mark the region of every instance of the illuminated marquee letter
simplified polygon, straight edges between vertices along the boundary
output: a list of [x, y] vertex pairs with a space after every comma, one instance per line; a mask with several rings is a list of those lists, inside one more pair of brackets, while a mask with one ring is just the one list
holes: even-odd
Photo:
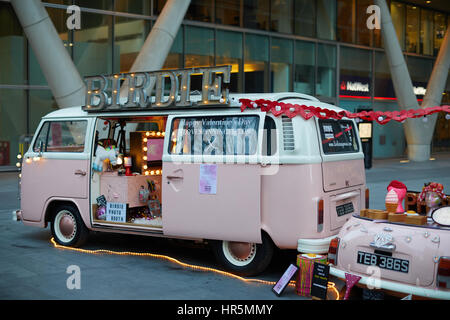
[[145, 108], [147, 101], [147, 97], [146, 90], [150, 83], [148, 74], [139, 72], [140, 73], [133, 73], [127, 75], [128, 87], [128, 100], [124, 107], [134, 107], [138, 106], [141, 108]]
[[[199, 69], [203, 72], [202, 85], [202, 103], [198, 104], [206, 104], [210, 103], [219, 104], [223, 104], [228, 102], [228, 88], [223, 95], [222, 88], [222, 78], [224, 83], [230, 83], [230, 78], [231, 66], [222, 66], [224, 67], [209, 68]], [[211, 94], [217, 97], [223, 96], [223, 98], [215, 99], [216, 100], [211, 99]], [[223, 73], [222, 77], [217, 74]], [[214, 73], [214, 78], [212, 77]]]
[[[172, 72], [162, 72], [157, 75], [155, 97], [156, 95], [156, 105], [159, 107], [167, 107], [172, 105], [176, 100], [178, 93], [178, 77]], [[165, 84], [165, 79], [169, 77], [170, 83], [170, 91], [168, 99], [165, 101], [161, 101], [164, 94]]]
[[86, 86], [87, 90], [85, 98], [85, 105], [82, 110], [91, 111], [99, 111], [104, 109], [106, 105], [107, 99], [108, 97], [106, 93], [107, 85], [107, 81], [105, 77], [101, 76], [94, 76], [85, 78]]

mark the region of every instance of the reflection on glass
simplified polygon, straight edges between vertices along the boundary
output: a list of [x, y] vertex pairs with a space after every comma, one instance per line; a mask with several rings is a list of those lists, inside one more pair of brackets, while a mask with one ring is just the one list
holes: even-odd
[[19, 152], [19, 137], [27, 133], [27, 128], [26, 121], [27, 117], [26, 104], [26, 91], [22, 90], [0, 89], [0, 166], [11, 165], [15, 165], [16, 161], [16, 156]]
[[375, 29], [372, 30], [367, 27], [367, 20], [369, 16], [366, 11], [369, 6], [373, 4], [373, 0], [358, 0], [356, 8], [356, 31], [357, 43], [361, 45], [370, 46], [372, 43], [372, 38], [373, 30], [377, 30]]
[[400, 45], [403, 51], [405, 48], [405, 5], [402, 3], [394, 1], [392, 1], [390, 6], [391, 10], [391, 16], [394, 27], [396, 31], [397, 37]]
[[419, 9], [415, 6], [406, 5], [406, 10], [407, 14], [406, 21], [406, 52], [419, 53]]
[[116, 0], [114, 1], [115, 11], [130, 13], [146, 15], [150, 15], [151, 13], [151, 1], [145, 0]]
[[216, 0], [215, 7], [215, 19], [217, 24], [231, 25], [236, 26], [241, 26], [240, 20], [240, 16], [241, 8], [240, 0]]
[[354, 11], [354, 0], [337, 0], [337, 41], [348, 42], [352, 43], [356, 41], [354, 41], [355, 22], [353, 13]]
[[445, 14], [436, 12], [435, 14], [434, 12], [434, 55], [437, 55], [441, 46], [445, 33], [446, 29], [446, 25], [447, 23]]
[[340, 56], [340, 95], [361, 96], [370, 97], [371, 83], [371, 51], [361, 49], [346, 47], [341, 47]]
[[245, 92], [249, 93], [256, 92], [269, 92], [268, 79], [269, 44], [268, 38], [264, 36], [248, 34], [245, 37], [244, 63], [245, 81]]
[[317, 10], [317, 21], [316, 25], [317, 27], [317, 37], [323, 39], [335, 40], [336, 38], [335, 30], [336, 22], [336, 2], [327, 0], [316, 0]]
[[316, 17], [315, 10], [316, 10], [314, 1], [306, 0], [296, 0], [294, 3], [295, 30], [295, 34], [304, 36], [313, 37], [315, 36], [315, 15]]
[[205, 22], [212, 22], [213, 6], [213, 1], [207, 0], [191, 0], [190, 4], [187, 11], [185, 19], [194, 20]]
[[270, 30], [285, 33], [292, 33], [293, 25], [293, 0], [279, 0], [277, 1], [272, 1], [270, 9], [271, 13], [271, 23]]
[[74, 42], [75, 40], [73, 51], [75, 64], [79, 71], [81, 76], [104, 74], [112, 74], [112, 43], [111, 39], [112, 29], [112, 16], [103, 15], [85, 12], [81, 12], [82, 29], [78, 30], [74, 30]]
[[269, 25], [270, 7], [270, 0], [243, 0], [243, 21], [244, 27], [249, 28], [265, 30], [268, 30]]
[[242, 34], [240, 33], [228, 31], [222, 31], [218, 30], [216, 38], [216, 65], [232, 65], [230, 84], [230, 88], [229, 88], [231, 92], [242, 92], [242, 77], [240, 74], [241, 65], [242, 61]]
[[295, 66], [294, 87], [294, 91], [296, 92], [314, 95], [315, 71], [315, 44], [310, 42], [296, 41], [295, 46]]
[[22, 28], [18, 20], [10, 3], [0, 2], [0, 84], [26, 84], [26, 39], [23, 33]]
[[420, 18], [421, 16], [420, 29], [420, 47], [421, 45], [420, 53], [427, 55], [433, 55], [433, 11], [421, 9], [421, 13]]
[[168, 54], [164, 64], [163, 69], [176, 69], [183, 68], [184, 63], [183, 62], [183, 34], [184, 30], [182, 25], [180, 27], [170, 49], [169, 54]]
[[317, 46], [318, 53], [317, 68], [316, 91], [316, 95], [330, 97], [336, 97], [336, 91], [335, 87], [336, 83], [336, 46], [332, 45], [318, 43]]
[[384, 52], [375, 52], [375, 63], [374, 70], [375, 76], [374, 87], [375, 85], [374, 92], [374, 98], [395, 98], [395, 92], [394, 90], [389, 67], [386, 55]]
[[35, 132], [39, 124], [42, 117], [49, 113], [54, 111], [58, 109], [57, 105], [50, 90], [29, 90], [29, 96], [30, 104], [33, 108], [29, 108], [29, 124], [30, 128], [29, 129], [30, 133]]
[[293, 41], [275, 38], [272, 38], [271, 43], [271, 63], [270, 67], [271, 71], [272, 87], [272, 92], [286, 92], [291, 90], [291, 72], [293, 60], [292, 53], [293, 55]]
[[214, 66], [214, 31], [210, 29], [186, 26], [186, 43], [185, 68], [195, 67]]
[[98, 9], [107, 10], [113, 10], [113, 0], [98, 0], [94, 1], [90, 0], [74, 0], [74, 4], [79, 6], [82, 7]]
[[150, 31], [150, 21], [146, 20], [139, 20], [121, 17], [115, 17], [114, 34], [114, 45], [115, 49], [114, 62], [114, 73], [122, 72], [125, 73], [129, 71], [144, 43], [147, 36]]

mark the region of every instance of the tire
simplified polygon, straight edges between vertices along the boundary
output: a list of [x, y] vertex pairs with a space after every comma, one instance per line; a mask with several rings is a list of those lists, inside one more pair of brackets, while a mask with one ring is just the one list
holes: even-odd
[[214, 254], [218, 262], [227, 270], [235, 274], [242, 276], [253, 276], [261, 273], [267, 268], [271, 261], [274, 251], [274, 245], [271, 239], [263, 232], [262, 239], [262, 244], [225, 241], [213, 241], [211, 244]]
[[56, 207], [53, 215], [51, 221], [51, 232], [53, 237], [57, 243], [61, 245], [66, 246], [78, 247], [82, 245], [86, 242], [89, 232], [84, 223], [76, 207], [69, 205], [62, 205]]

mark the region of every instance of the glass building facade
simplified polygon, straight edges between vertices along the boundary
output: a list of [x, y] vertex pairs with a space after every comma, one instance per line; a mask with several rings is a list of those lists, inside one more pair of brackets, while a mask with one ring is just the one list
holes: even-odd
[[[232, 65], [231, 88], [232, 92], [273, 92], [294, 91], [309, 94], [352, 111], [359, 109], [398, 110], [380, 30], [366, 28], [367, 17], [366, 9], [373, 1], [365, 0], [192, 0], [164, 66], [168, 69], [220, 65]], [[105, 74], [128, 71], [165, 4], [165, 0], [49, 0], [43, 2], [53, 23], [82, 77], [90, 75]], [[0, 167], [13, 166], [27, 136], [33, 134], [42, 116], [58, 108], [9, 1], [0, 0]], [[449, 21], [449, 13], [403, 1], [388, 1], [397, 35], [405, 56], [419, 102], [423, 97], [424, 91]], [[374, 158], [404, 156], [405, 142], [402, 126], [396, 122], [382, 126], [374, 124]], [[433, 147], [435, 151], [450, 150], [448, 121], [438, 120]], [[72, 4], [81, 7], [81, 29], [69, 30], [65, 24], [70, 15], [66, 10]], [[448, 102], [448, 92], [443, 100]]]

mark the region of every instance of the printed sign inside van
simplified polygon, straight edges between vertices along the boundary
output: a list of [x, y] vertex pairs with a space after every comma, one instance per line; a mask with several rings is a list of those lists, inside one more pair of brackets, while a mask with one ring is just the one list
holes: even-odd
[[[198, 106], [222, 106], [228, 104], [228, 89], [223, 90], [222, 83], [230, 83], [231, 66], [220, 66], [218, 67], [210, 67], [175, 70], [168, 70], [149, 72], [123, 73], [105, 76], [104, 75], [85, 77], [86, 91], [85, 105], [82, 109], [88, 112], [107, 112], [147, 110], [157, 108], [174, 108]], [[195, 102], [191, 100], [191, 76], [201, 77], [201, 99], [197, 98]]]

